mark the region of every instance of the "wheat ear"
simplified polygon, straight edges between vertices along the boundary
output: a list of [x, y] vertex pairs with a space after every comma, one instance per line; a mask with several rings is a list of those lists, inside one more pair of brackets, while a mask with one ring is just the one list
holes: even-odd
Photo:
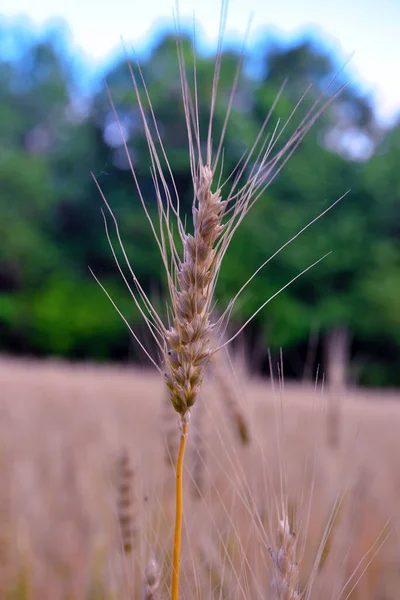
[[296, 540], [294, 532], [291, 530], [288, 515], [284, 512], [283, 517], [279, 520], [276, 535], [276, 542], [274, 548], [270, 548], [270, 552], [272, 563], [271, 590], [276, 600], [300, 600], [301, 597], [298, 591], [299, 571], [298, 564], [296, 560]]
[[234, 383], [232, 381], [232, 373], [229, 372], [227, 361], [223, 358], [222, 353], [214, 353], [212, 360], [212, 374], [215, 381], [220, 390], [221, 398], [234, 427], [237, 436], [242, 445], [248, 445], [250, 442], [250, 435], [249, 424], [244, 413], [241, 408], [238, 393]]
[[126, 449], [124, 449], [118, 461], [118, 506], [118, 518], [122, 550], [126, 554], [130, 554], [133, 548], [133, 540], [135, 533], [133, 509], [133, 493], [132, 488], [133, 470], [130, 464], [129, 455]]
[[215, 269], [215, 251], [214, 246], [223, 229], [222, 220], [226, 204], [221, 198], [219, 189], [214, 194], [211, 190], [213, 175], [209, 165], [201, 165], [199, 176], [195, 186], [197, 205], [193, 209], [194, 235], [185, 235], [184, 240], [184, 258], [178, 273], [178, 285], [174, 292], [173, 302], [175, 310], [174, 325], [165, 333], [168, 344], [165, 359], [165, 380], [170, 393], [171, 402], [178, 413], [184, 416], [195, 402], [203, 381], [205, 370], [211, 358], [211, 337], [210, 310], [213, 292], [212, 281]]

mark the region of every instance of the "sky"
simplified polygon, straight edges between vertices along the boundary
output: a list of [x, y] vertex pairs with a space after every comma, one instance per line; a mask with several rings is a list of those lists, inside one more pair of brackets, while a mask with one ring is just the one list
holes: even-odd
[[[335, 52], [341, 65], [351, 58], [346, 72], [361, 86], [363, 91], [373, 97], [378, 118], [384, 123], [391, 123], [400, 109], [400, 0], [229, 0], [228, 22], [225, 39], [230, 43], [241, 43], [250, 19], [252, 18], [248, 46], [256, 45], [266, 31], [291, 43], [310, 31], [319, 38], [327, 48]], [[0, 15], [8, 17], [28, 17], [38, 29], [43, 28], [50, 19], [61, 18], [67, 22], [74, 50], [93, 65], [106, 63], [121, 47], [121, 36], [128, 48], [132, 45], [139, 51], [144, 51], [150, 46], [157, 32], [173, 23], [172, 16], [176, 0], [76, 0], [0, 0]], [[182, 23], [191, 23], [194, 14], [199, 38], [204, 46], [211, 49], [218, 37], [220, 0], [179, 0], [179, 12]]]

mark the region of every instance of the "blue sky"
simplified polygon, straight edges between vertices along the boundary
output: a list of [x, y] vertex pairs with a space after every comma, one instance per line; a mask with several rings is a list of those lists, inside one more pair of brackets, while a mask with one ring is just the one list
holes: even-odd
[[[240, 41], [243, 37], [250, 15], [253, 15], [249, 45], [257, 43], [265, 29], [289, 42], [310, 31], [317, 35], [327, 48], [333, 49], [342, 63], [354, 52], [347, 72], [361, 85], [363, 90], [374, 97], [378, 116], [385, 121], [391, 121], [400, 109], [400, 0], [230, 0], [226, 39], [230, 41]], [[112, 54], [120, 50], [121, 35], [127, 45], [133, 44], [137, 50], [144, 50], [161, 27], [172, 24], [173, 0], [68, 0], [1, 0], [0, 15], [13, 17], [26, 15], [39, 28], [43, 28], [49, 19], [64, 18], [69, 26], [75, 50], [94, 64], [106, 62]], [[179, 10], [182, 20], [190, 22], [195, 14], [202, 43], [211, 47], [218, 36], [220, 0], [179, 0]]]

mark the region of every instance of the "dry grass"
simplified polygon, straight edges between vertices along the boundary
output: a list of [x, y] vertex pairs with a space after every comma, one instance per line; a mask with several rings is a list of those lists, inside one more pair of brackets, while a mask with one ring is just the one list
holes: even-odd
[[[0, 360], [1, 417], [0, 422], [0, 512], [0, 578], [1, 598], [59, 599], [140, 598], [145, 591], [145, 571], [155, 558], [161, 569], [161, 583], [154, 596], [164, 597], [170, 582], [170, 554], [173, 524], [174, 492], [170, 468], [166, 465], [162, 424], [164, 387], [161, 377], [132, 369], [86, 365], [69, 366], [54, 362]], [[317, 570], [310, 598], [347, 598], [352, 585], [340, 596], [340, 591], [361, 558], [369, 551], [390, 516], [395, 524], [399, 514], [400, 475], [398, 469], [400, 410], [398, 394], [351, 391], [343, 401], [341, 448], [334, 452], [326, 445], [324, 395], [310, 388], [286, 385], [283, 393], [273, 393], [269, 382], [251, 382], [242, 396], [251, 430], [252, 443], [246, 447], [239, 443], [224, 405], [213, 386], [207, 384], [203, 391], [203, 489], [198, 497], [189, 491], [195, 458], [194, 440], [188, 438], [186, 506], [183, 537], [182, 598], [269, 598], [272, 572], [270, 539], [276, 538], [281, 506], [286, 510], [299, 557], [305, 543], [304, 558], [298, 566], [300, 590], [307, 584], [336, 498], [347, 489], [322, 551], [322, 565]], [[350, 597], [359, 600], [397, 599], [400, 586], [399, 539], [395, 529]], [[118, 526], [118, 474], [115, 467], [125, 447], [134, 469], [136, 545], [129, 556], [124, 556]]]
[[[384, 408], [350, 397], [340, 419], [338, 401], [334, 419], [328, 419], [328, 434], [335, 430], [334, 443], [326, 444], [324, 397], [318, 390], [247, 382], [240, 402], [226, 384], [229, 376], [223, 373], [218, 386], [203, 385], [206, 369], [216, 352], [226, 347], [279, 292], [268, 298], [226, 343], [221, 339], [237, 299], [257, 274], [276, 254], [269, 258], [244, 283], [215, 323], [211, 320], [215, 288], [225, 251], [244, 217], [278, 175], [313, 124], [335, 96], [322, 92], [298, 124], [291, 123], [296, 107], [282, 126], [278, 122], [268, 138], [275, 102], [248, 151], [224, 181], [222, 171], [225, 135], [240, 75], [241, 57], [219, 131], [214, 122], [228, 2], [222, 0], [219, 44], [212, 82], [207, 134], [201, 131], [197, 92], [195, 48], [193, 73], [187, 74], [183, 43], [176, 41], [193, 192], [193, 229], [186, 229], [186, 217], [181, 213], [179, 195], [139, 65], [128, 65], [146, 140], [158, 210], [158, 223], [151, 220], [111, 94], [110, 100], [138, 195], [160, 251], [168, 282], [170, 319], [167, 326], [146, 295], [129, 262], [113, 210], [95, 179], [111, 222], [104, 216], [106, 233], [116, 265], [163, 358], [163, 367], [141, 343], [107, 291], [103, 289], [162, 378], [132, 369], [7, 361], [0, 362], [0, 384], [3, 391], [0, 448], [2, 470], [0, 505], [1, 598], [73, 600], [161, 598], [170, 594], [172, 598], [303, 600], [388, 597], [390, 577], [399, 578], [391, 564], [396, 553], [396, 535], [375, 558], [386, 532], [387, 515], [397, 516], [390, 499], [396, 497], [396, 474], [387, 457], [396, 454], [397, 435], [392, 430], [399, 409], [388, 402]], [[165, 383], [180, 423], [176, 430], [165, 415]], [[196, 412], [193, 436], [187, 436], [190, 413], [201, 391], [201, 410]], [[336, 204], [339, 199], [281, 246], [285, 247]], [[376, 420], [380, 417], [386, 446], [378, 443]], [[372, 558], [376, 559], [359, 586], [358, 582]], [[176, 489], [166, 458], [176, 469]], [[293, 278], [292, 282], [319, 262], [321, 258]], [[215, 382], [222, 366], [214, 366]], [[183, 462], [185, 446], [191, 451]], [[212, 345], [214, 332], [220, 336]]]

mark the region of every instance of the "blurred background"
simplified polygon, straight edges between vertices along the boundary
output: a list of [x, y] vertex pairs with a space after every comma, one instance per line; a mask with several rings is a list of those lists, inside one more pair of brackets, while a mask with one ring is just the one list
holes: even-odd
[[[400, 8], [396, 1], [375, 2], [297, 3], [287, 0], [278, 4], [232, 0], [230, 4], [215, 127], [221, 126], [250, 14], [254, 14], [238, 88], [225, 140], [224, 173], [228, 174], [254, 139], [285, 78], [288, 82], [270, 123], [287, 118], [308, 85], [313, 85], [295, 118], [294, 127], [339, 70], [335, 86], [348, 81], [347, 87], [323, 114], [272, 186], [268, 188], [243, 224], [225, 260], [218, 287], [218, 306], [222, 309], [251, 273], [283, 244], [349, 189], [347, 197], [268, 264], [248, 287], [233, 315], [233, 326], [241, 325], [265, 300], [326, 252], [333, 251], [323, 262], [300, 278], [259, 313], [243, 336], [253, 371], [266, 370], [268, 347], [275, 354], [284, 349], [287, 378], [312, 378], [318, 366], [328, 374], [334, 361], [350, 382], [371, 386], [400, 385], [400, 83], [398, 68], [400, 45], [395, 29], [400, 20]], [[120, 40], [121, 34], [129, 55], [135, 46], [185, 211], [191, 207], [192, 193], [171, 7], [168, 2], [130, 3], [59, 2], [3, 0], [0, 9], [0, 347], [2, 354], [58, 357], [102, 361], [146, 361], [128, 335], [127, 328], [88, 271], [90, 266], [145, 342], [146, 332], [117, 271], [108, 243], [100, 210], [103, 203], [90, 174], [95, 175], [119, 221], [128, 255], [144, 288], [163, 311], [165, 278], [151, 230], [144, 216], [105, 89], [106, 80], [116, 106], [150, 214], [156, 215], [155, 197], [140, 116]], [[219, 21], [219, 3], [180, 3], [180, 16], [185, 49], [189, 57], [193, 8], [197, 23], [199, 105], [208, 110]]]

